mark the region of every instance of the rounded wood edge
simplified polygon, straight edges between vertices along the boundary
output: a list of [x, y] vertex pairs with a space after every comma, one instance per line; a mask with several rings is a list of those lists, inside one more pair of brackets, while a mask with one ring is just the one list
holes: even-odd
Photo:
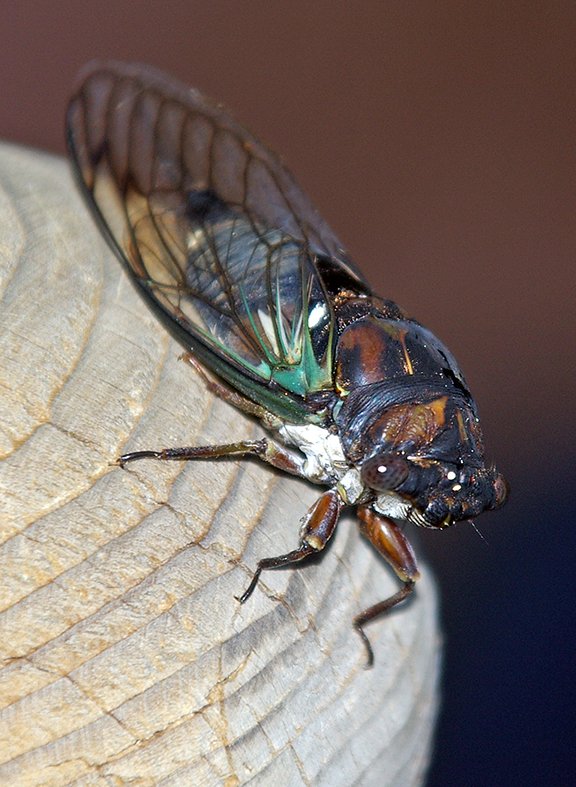
[[352, 517], [345, 517], [324, 558], [299, 570], [267, 572], [247, 604], [240, 607], [233, 597], [244, 589], [258, 558], [287, 551], [297, 544], [299, 519], [316, 498], [319, 490], [253, 462], [161, 463], [147, 460], [122, 469], [110, 463], [125, 450], [240, 440], [256, 434], [258, 427], [223, 402], [212, 399], [192, 370], [178, 360], [181, 350], [154, 319], [99, 236], [77, 194], [65, 160], [7, 145], [0, 147], [0, 568], [0, 782], [24, 785], [105, 784], [240, 784], [417, 785], [424, 779], [437, 707], [440, 649], [435, 588], [426, 565], [413, 600], [368, 628], [375, 655], [375, 668], [364, 670], [365, 652], [350, 623], [355, 613], [394, 591], [395, 577], [361, 539]]

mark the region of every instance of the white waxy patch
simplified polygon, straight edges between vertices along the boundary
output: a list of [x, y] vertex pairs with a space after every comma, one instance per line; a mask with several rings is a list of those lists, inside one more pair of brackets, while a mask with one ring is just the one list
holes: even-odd
[[396, 493], [388, 491], [379, 494], [376, 500], [373, 504], [373, 508], [381, 515], [392, 517], [394, 519], [405, 520], [411, 507], [410, 504]]
[[303, 468], [303, 472], [309, 480], [316, 482], [325, 482], [335, 477], [341, 479], [350, 469], [343, 452], [339, 437], [326, 429], [312, 424], [302, 425], [283, 424], [278, 430], [278, 434], [283, 441], [300, 449], [306, 457]]
[[358, 503], [365, 494], [366, 490], [361, 478], [360, 470], [352, 466], [340, 479], [338, 485], [338, 490], [345, 503], [352, 505]]
[[327, 316], [327, 312], [325, 304], [321, 303], [317, 303], [310, 312], [308, 316], [308, 327], [311, 328], [317, 327]]
[[452, 471], [449, 471], [446, 475], [447, 479], [450, 480], [455, 480], [457, 476], [456, 472]]

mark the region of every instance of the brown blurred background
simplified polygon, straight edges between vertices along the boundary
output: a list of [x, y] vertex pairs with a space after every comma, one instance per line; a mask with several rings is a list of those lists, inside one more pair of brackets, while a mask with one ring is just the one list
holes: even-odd
[[385, 0], [381, 2], [200, 2], [104, 0], [91, 4], [65, 0], [56, 2], [4, 2], [0, 19], [1, 137], [63, 153], [63, 111], [78, 68], [92, 57], [142, 61], [161, 67], [231, 107], [235, 115], [280, 152], [382, 296], [393, 298], [445, 340], [461, 363], [480, 406], [489, 453], [510, 480], [514, 491], [507, 509], [478, 519], [484, 541], [466, 524], [445, 533], [422, 533], [422, 547], [435, 567], [442, 594], [446, 636], [445, 692], [430, 785], [569, 784], [575, 766], [568, 738], [575, 728], [572, 582], [576, 537], [572, 509], [576, 486], [575, 374], [576, 128], [576, 5], [572, 2], [483, 2]]

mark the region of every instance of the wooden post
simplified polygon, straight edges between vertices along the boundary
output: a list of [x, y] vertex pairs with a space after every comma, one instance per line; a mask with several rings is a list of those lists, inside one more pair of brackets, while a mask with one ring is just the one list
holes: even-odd
[[417, 785], [424, 779], [436, 710], [440, 651], [434, 587], [426, 566], [413, 601], [367, 629], [375, 651], [375, 668], [365, 671], [365, 651], [350, 622], [357, 612], [394, 591], [397, 580], [358, 534], [353, 517], [345, 517], [324, 558], [300, 569], [266, 572], [252, 597], [241, 607], [233, 597], [245, 588], [259, 557], [285, 552], [297, 545], [299, 520], [320, 490], [253, 461], [180, 463], [140, 462], [123, 469], [110, 465], [122, 451], [247, 439], [259, 431], [254, 423], [208, 393], [194, 371], [178, 360], [181, 350], [151, 314], [100, 237], [76, 191], [65, 160], [7, 145], [0, 152], [0, 783], [18, 785], [110, 784], [257, 785]]

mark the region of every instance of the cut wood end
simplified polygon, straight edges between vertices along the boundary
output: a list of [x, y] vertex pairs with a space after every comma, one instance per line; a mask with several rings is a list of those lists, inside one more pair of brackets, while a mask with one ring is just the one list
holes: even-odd
[[6, 145], [0, 149], [0, 512], [0, 649], [0, 783], [61, 785], [76, 780], [156, 783], [169, 778], [183, 784], [330, 784], [420, 784], [424, 778], [436, 710], [440, 651], [434, 586], [426, 567], [412, 602], [367, 628], [375, 653], [375, 668], [365, 671], [365, 652], [350, 623], [357, 612], [394, 591], [397, 581], [358, 534], [352, 517], [344, 518], [333, 543], [322, 559], [298, 569], [266, 572], [250, 599], [241, 607], [233, 598], [244, 590], [259, 558], [288, 551], [297, 545], [299, 519], [318, 496], [318, 489], [253, 462], [162, 463], [148, 459], [121, 469], [111, 463], [126, 450], [235, 441], [252, 437], [260, 428], [224, 403], [213, 399], [193, 371], [178, 360], [181, 351], [151, 314], [100, 237], [74, 187], [66, 161]]

